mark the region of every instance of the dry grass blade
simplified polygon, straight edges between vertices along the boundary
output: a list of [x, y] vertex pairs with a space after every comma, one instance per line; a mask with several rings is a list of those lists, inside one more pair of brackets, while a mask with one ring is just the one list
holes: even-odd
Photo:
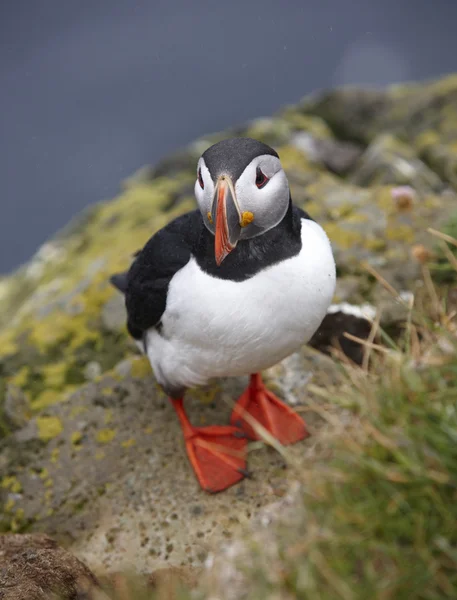
[[358, 343], [362, 345], [367, 346], [371, 349], [376, 350], [384, 354], [389, 354], [390, 350], [379, 344], [377, 344], [356, 336], [347, 332], [344, 332], [343, 336], [350, 340]]
[[451, 236], [436, 230], [432, 228], [428, 228], [427, 231], [428, 232], [433, 235], [457, 247], [457, 239]]
[[373, 276], [395, 299], [402, 304], [407, 306], [407, 302], [403, 299], [394, 287], [379, 273], [367, 262], [363, 262], [361, 266]]
[[447, 259], [454, 269], [457, 271], [457, 260], [456, 256], [452, 253], [447, 244], [443, 241], [440, 241], [440, 246]]
[[362, 369], [366, 372], [368, 372], [370, 356], [373, 348], [372, 346], [375, 338], [377, 334], [380, 323], [381, 317], [381, 311], [377, 311], [375, 319], [372, 324], [372, 326], [366, 344], [364, 344], [364, 348], [362, 365]]
[[433, 307], [434, 315], [437, 320], [441, 320], [444, 315], [444, 310], [442, 305], [440, 301], [429, 270], [425, 265], [422, 265], [422, 272], [424, 283], [430, 298], [432, 302]]

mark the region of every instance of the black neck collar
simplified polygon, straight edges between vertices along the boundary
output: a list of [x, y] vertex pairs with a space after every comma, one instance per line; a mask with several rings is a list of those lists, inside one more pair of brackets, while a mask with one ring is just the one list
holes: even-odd
[[212, 276], [222, 279], [237, 281], [244, 281], [267, 267], [298, 254], [301, 249], [301, 218], [310, 217], [295, 207], [290, 198], [288, 209], [285, 216], [279, 224], [265, 233], [253, 238], [239, 241], [235, 249], [227, 256], [219, 267], [216, 264], [214, 254], [214, 237], [202, 223], [202, 230], [193, 255], [201, 269]]

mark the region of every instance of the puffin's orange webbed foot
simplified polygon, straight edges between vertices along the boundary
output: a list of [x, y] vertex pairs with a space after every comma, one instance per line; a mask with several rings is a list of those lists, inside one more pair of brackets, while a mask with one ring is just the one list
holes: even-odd
[[260, 374], [252, 374], [249, 386], [237, 402], [232, 413], [231, 420], [231, 425], [240, 427], [250, 439], [261, 439], [250, 423], [251, 419], [246, 420], [243, 415], [247, 414], [261, 425], [276, 439], [283, 445], [288, 445], [298, 442], [309, 435], [304, 420], [290, 407], [278, 398], [264, 386]]
[[246, 434], [234, 426], [224, 426], [192, 427], [184, 411], [182, 399], [171, 400], [180, 420], [184, 435], [187, 454], [201, 487], [206, 491], [212, 493], [221, 491], [233, 485], [248, 475], [246, 468], [246, 451], [247, 441]]

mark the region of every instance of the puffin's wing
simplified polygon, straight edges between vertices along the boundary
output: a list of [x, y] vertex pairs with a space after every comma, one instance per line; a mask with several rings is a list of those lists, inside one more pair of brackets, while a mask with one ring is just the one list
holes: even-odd
[[125, 297], [128, 320], [128, 330], [134, 338], [140, 339], [146, 331], [159, 323], [166, 306], [166, 301], [169, 283], [174, 275], [187, 264], [198, 242], [203, 225], [200, 212], [196, 210], [177, 218], [155, 234], [147, 243], [135, 259], [127, 273], [116, 276], [117, 287], [125, 287]]

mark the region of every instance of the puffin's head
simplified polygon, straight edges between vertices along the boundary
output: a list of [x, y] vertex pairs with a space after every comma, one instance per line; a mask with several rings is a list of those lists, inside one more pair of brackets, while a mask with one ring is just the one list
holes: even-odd
[[239, 240], [251, 238], [262, 234], [280, 223], [287, 211], [290, 197], [288, 181], [277, 154], [270, 146], [249, 138], [235, 138], [221, 141], [207, 149], [198, 161], [195, 193], [205, 225], [215, 236], [215, 258], [218, 266], [236, 246]]

